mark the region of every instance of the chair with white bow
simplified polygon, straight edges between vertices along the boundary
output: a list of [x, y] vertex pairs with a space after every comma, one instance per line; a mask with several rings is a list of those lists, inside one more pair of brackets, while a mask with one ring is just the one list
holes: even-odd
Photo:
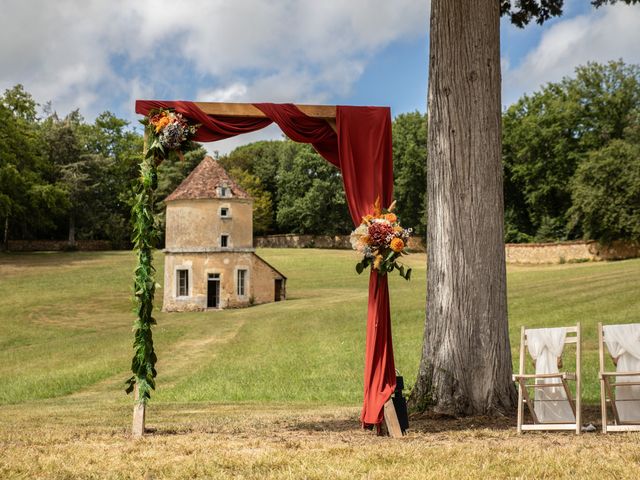
[[[598, 324], [601, 395], [602, 425], [603, 433], [610, 431], [640, 431], [640, 324], [606, 325]], [[608, 371], [605, 364], [604, 343], [616, 368], [616, 372]], [[608, 406], [613, 414], [613, 423], [609, 425], [608, 414]]]
[[[577, 434], [581, 434], [581, 377], [580, 373], [581, 357], [581, 338], [580, 323], [574, 327], [530, 329], [522, 327], [519, 366], [519, 373], [513, 375], [513, 380], [518, 383], [518, 406], [517, 427], [518, 433], [529, 430], [572, 430]], [[560, 372], [565, 344], [575, 344], [576, 363], [574, 372]], [[525, 345], [535, 364], [535, 373], [526, 373], [525, 362]], [[526, 403], [532, 422], [524, 423], [524, 407]], [[575, 403], [572, 396], [568, 381], [575, 381]], [[530, 390], [534, 392], [532, 402]]]

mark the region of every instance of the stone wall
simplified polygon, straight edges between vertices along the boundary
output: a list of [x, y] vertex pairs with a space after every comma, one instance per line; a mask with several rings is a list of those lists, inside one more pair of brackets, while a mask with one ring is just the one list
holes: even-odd
[[[8, 250], [15, 252], [48, 251], [62, 251], [69, 250], [68, 241], [64, 240], [9, 240], [8, 245]], [[112, 246], [110, 242], [105, 240], [77, 240], [75, 250], [86, 251], [93, 251], [112, 250]]]
[[[614, 242], [610, 245], [606, 246], [593, 242], [578, 241], [577, 242], [541, 243], [517, 244], [505, 244], [505, 250], [507, 263], [526, 264], [570, 263], [574, 262], [616, 260], [640, 257], [640, 244], [628, 242]], [[349, 236], [329, 236], [284, 234], [259, 237], [255, 238], [255, 246], [259, 248], [312, 248], [351, 249]], [[412, 237], [409, 242], [408, 249], [414, 252], [426, 252], [425, 244], [421, 237]]]
[[273, 235], [258, 237], [254, 238], [254, 246], [257, 248], [310, 248], [333, 249], [351, 249], [351, 245], [349, 240], [349, 236], [334, 236], [312, 235], [284, 234]]
[[569, 263], [589, 261], [617, 260], [640, 257], [640, 244], [628, 242], [614, 242], [609, 245], [601, 245], [596, 242], [581, 242], [538, 243], [520, 244], [505, 244], [507, 263], [530, 264]]
[[[351, 249], [350, 237], [346, 235], [329, 236], [317, 235], [279, 234], [259, 237], [254, 238], [254, 244], [256, 248], [309, 248], [332, 249]], [[420, 238], [412, 237], [409, 241], [408, 249], [417, 252], [425, 252], [424, 242]]]

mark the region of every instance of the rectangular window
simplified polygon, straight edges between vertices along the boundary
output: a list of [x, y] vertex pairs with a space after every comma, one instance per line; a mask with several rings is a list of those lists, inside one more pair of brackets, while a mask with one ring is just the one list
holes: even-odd
[[179, 269], [181, 270], [177, 270], [177, 297], [185, 297], [189, 295], [189, 274], [188, 270], [184, 269]]
[[246, 294], [246, 282], [247, 270], [238, 270], [237, 273], [237, 295], [240, 296], [245, 296]]
[[229, 209], [224, 207], [222, 207], [220, 211], [220, 216], [224, 218], [229, 216]]
[[221, 248], [225, 248], [228, 247], [228, 235], [221, 235], [220, 240], [220, 244]]

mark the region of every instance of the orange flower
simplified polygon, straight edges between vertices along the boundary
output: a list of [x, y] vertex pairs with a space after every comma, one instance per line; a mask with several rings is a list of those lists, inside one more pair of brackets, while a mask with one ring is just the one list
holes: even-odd
[[171, 121], [167, 116], [163, 116], [156, 122], [155, 123], [155, 132], [158, 133], [163, 128], [171, 122]]
[[403, 228], [402, 227], [398, 225], [393, 228], [394, 232], [395, 232], [399, 233], [403, 231]]
[[381, 214], [381, 208], [380, 197], [378, 196], [374, 204], [374, 211], [373, 215], [378, 218]]
[[403, 250], [405, 245], [404, 244], [403, 240], [399, 238], [393, 238], [390, 244], [390, 247], [393, 251], [397, 253], [402, 251]]
[[367, 215], [363, 217], [363, 223], [367, 224], [367, 226], [374, 217], [371, 215]]
[[393, 213], [387, 213], [385, 216], [386, 220], [392, 223], [395, 223], [397, 220], [397, 216]]

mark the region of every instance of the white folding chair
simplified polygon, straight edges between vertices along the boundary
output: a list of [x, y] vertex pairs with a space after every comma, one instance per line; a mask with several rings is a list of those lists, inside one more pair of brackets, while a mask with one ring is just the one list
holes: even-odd
[[[621, 431], [640, 431], [640, 324], [604, 325], [598, 323], [599, 341], [599, 352], [601, 395], [602, 427], [603, 433]], [[616, 372], [607, 371], [605, 364], [604, 343], [616, 367]], [[613, 416], [613, 424], [609, 425], [607, 406], [611, 409]]]
[[[513, 375], [513, 380], [518, 383], [518, 407], [517, 428], [518, 432], [536, 430], [572, 430], [577, 434], [581, 434], [581, 377], [580, 373], [581, 357], [581, 338], [580, 323], [574, 327], [558, 328], [528, 329], [522, 326], [519, 365], [519, 373]], [[559, 372], [558, 363], [562, 356], [566, 344], [576, 344], [576, 365], [575, 372]], [[526, 346], [536, 365], [536, 373], [528, 374], [525, 367]], [[533, 423], [524, 423], [524, 407], [526, 403]], [[574, 402], [568, 382], [576, 380], [576, 396]], [[529, 392], [532, 388], [534, 392], [533, 401]]]

